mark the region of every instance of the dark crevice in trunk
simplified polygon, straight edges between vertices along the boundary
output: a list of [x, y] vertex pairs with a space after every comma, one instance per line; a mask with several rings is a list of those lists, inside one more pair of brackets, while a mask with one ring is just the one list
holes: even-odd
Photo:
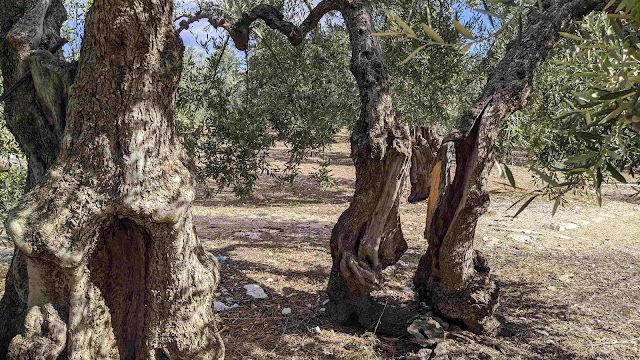
[[149, 234], [134, 222], [126, 219], [114, 219], [113, 223], [102, 231], [99, 241], [88, 263], [88, 267], [90, 274], [90, 280], [101, 292], [108, 307], [116, 341], [118, 346], [120, 358], [124, 360], [138, 359], [140, 354], [144, 354], [140, 336], [143, 332], [144, 328], [145, 309], [148, 302], [145, 298], [147, 288], [148, 266], [148, 253], [151, 239]]

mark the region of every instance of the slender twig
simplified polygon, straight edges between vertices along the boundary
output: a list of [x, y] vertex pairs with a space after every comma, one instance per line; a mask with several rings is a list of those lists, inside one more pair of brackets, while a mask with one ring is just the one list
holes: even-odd
[[381, 320], [386, 309], [388, 302], [388, 298], [385, 303], [384, 307], [379, 318], [375, 327], [374, 330], [373, 334], [375, 335], [379, 326], [381, 322]]

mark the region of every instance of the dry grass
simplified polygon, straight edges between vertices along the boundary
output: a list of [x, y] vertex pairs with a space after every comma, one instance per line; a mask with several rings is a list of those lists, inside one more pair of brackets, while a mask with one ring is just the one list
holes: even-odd
[[[540, 200], [514, 220], [507, 209], [520, 194], [508, 190], [494, 173], [489, 188], [504, 189], [505, 193], [492, 196], [491, 208], [478, 225], [476, 246], [485, 253], [502, 286], [502, 301], [498, 313], [504, 327], [497, 338], [487, 338], [471, 336], [448, 341], [451, 358], [558, 359], [636, 359], [640, 358], [640, 223], [640, 206], [619, 195], [632, 192], [630, 188], [608, 188], [605, 205], [599, 209], [592, 199], [574, 198], [552, 218], [551, 203]], [[229, 305], [237, 303], [240, 307], [219, 313], [220, 324], [227, 348], [227, 359], [379, 359], [409, 358], [418, 349], [408, 340], [378, 337], [361, 329], [338, 326], [330, 323], [322, 310], [326, 296], [324, 292], [331, 263], [328, 246], [332, 226], [348, 205], [354, 182], [354, 171], [349, 158], [345, 136], [332, 148], [334, 186], [323, 190], [311, 176], [318, 163], [312, 159], [303, 165], [301, 175], [292, 187], [281, 187], [268, 177], [261, 178], [254, 198], [241, 200], [226, 192], [210, 199], [199, 199], [194, 207], [194, 217], [199, 235], [207, 250], [229, 258], [221, 263], [222, 279], [218, 299]], [[426, 207], [425, 203], [412, 205], [403, 201], [400, 208], [404, 232], [410, 248], [403, 260], [408, 265], [388, 272], [386, 287], [375, 294], [396, 306], [416, 301], [410, 289], [412, 275], [420, 256], [427, 249], [423, 236]], [[261, 284], [270, 298], [254, 302], [245, 293], [244, 284]], [[519, 186], [529, 188], [534, 186], [526, 168], [513, 167]], [[572, 221], [581, 227], [561, 232], [552, 229], [553, 224]], [[285, 159], [285, 149], [280, 148], [273, 152], [274, 164]], [[294, 312], [288, 318], [280, 313], [286, 306]], [[0, 274], [6, 272], [6, 264], [0, 264]]]

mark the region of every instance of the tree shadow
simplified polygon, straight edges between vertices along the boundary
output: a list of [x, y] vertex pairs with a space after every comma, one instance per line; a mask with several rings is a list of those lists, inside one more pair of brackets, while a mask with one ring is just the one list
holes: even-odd
[[561, 345], [559, 339], [564, 340], [566, 334], [556, 334], [551, 330], [554, 320], [559, 320], [565, 322], [574, 321], [581, 316], [587, 315], [568, 304], [545, 301], [539, 291], [541, 284], [529, 281], [513, 281], [511, 282], [501, 282], [502, 298], [497, 316], [502, 325], [497, 341], [506, 340], [510, 343], [509, 350], [515, 353], [523, 350], [521, 344], [526, 344], [530, 348], [527, 357], [534, 353], [538, 355], [540, 359], [598, 359], [598, 357], [587, 357], [567, 349]]
[[[224, 302], [228, 307], [237, 303], [240, 307], [218, 313], [227, 349], [227, 358], [290, 358], [294, 356], [306, 359], [312, 354], [319, 359], [330, 359], [343, 358], [352, 355], [355, 348], [361, 348], [366, 355], [369, 350], [372, 358], [382, 353], [387, 358], [395, 358], [401, 354], [415, 350], [415, 345], [407, 339], [394, 339], [372, 336], [373, 329], [366, 329], [353, 325], [345, 326], [333, 323], [325, 311], [327, 296], [325, 292], [331, 264], [327, 239], [333, 223], [318, 221], [307, 222], [303, 228], [304, 236], [295, 236], [301, 227], [298, 221], [271, 221], [269, 225], [263, 228], [259, 240], [234, 235], [256, 229], [251, 225], [238, 227], [229, 217], [216, 217], [215, 227], [200, 228], [199, 234], [209, 251], [218, 256], [226, 256], [225, 260], [220, 262], [221, 281], [216, 301]], [[263, 300], [251, 300], [243, 286], [248, 284], [259, 284], [270, 298]], [[387, 306], [407, 307], [407, 302], [389, 295], [378, 300]], [[282, 308], [291, 308], [292, 314], [288, 316], [282, 314]], [[272, 233], [266, 230], [279, 230]], [[271, 260], [278, 261], [276, 265]]]
[[324, 188], [312, 175], [298, 174], [292, 184], [282, 183], [273, 178], [263, 179], [258, 182], [252, 194], [243, 198], [237, 196], [231, 191], [227, 189], [213, 196], [208, 196], [201, 191], [195, 203], [200, 206], [213, 207], [218, 207], [222, 206], [231, 207], [264, 206], [289, 206], [297, 204], [324, 204], [331, 205], [348, 203], [353, 195], [354, 179], [332, 177], [332, 184]]
[[623, 184], [619, 183], [609, 184], [603, 184], [602, 189], [603, 197], [608, 201], [619, 202], [633, 204], [640, 204], [640, 194], [638, 194], [637, 186], [633, 184], [632, 179], [629, 178], [630, 184]]

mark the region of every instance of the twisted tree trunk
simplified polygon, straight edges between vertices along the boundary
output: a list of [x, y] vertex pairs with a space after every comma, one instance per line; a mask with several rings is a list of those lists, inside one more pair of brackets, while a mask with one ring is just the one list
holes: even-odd
[[[352, 50], [351, 70], [355, 77], [360, 91], [361, 112], [351, 138], [351, 152], [356, 166], [356, 181], [355, 194], [348, 209], [342, 214], [333, 230], [331, 238], [331, 251], [333, 262], [328, 288], [330, 303], [328, 310], [337, 322], [345, 322], [354, 314], [365, 327], [375, 325], [382, 310], [370, 297], [370, 292], [381, 285], [383, 269], [397, 262], [407, 248], [399, 221], [398, 208], [406, 170], [410, 161], [411, 143], [408, 128], [397, 118], [392, 105], [386, 69], [382, 59], [380, 46], [372, 35], [374, 31], [369, 0], [342, 1], [340, 9], [350, 35]], [[383, 318], [381, 331], [387, 325]]]
[[[65, 116], [67, 97], [67, 90], [73, 75], [73, 65], [64, 63], [60, 54], [54, 56], [46, 50], [53, 48], [60, 40], [60, 28], [67, 15], [61, 0], [44, 1], [40, 0], [21, 1], [15, 0], [0, 0], [0, 60], [5, 90], [15, 83], [30, 69], [40, 81], [49, 83], [44, 87], [37, 89], [32, 81], [28, 81], [16, 89], [5, 102], [5, 119], [8, 127], [15, 137], [28, 160], [28, 169], [26, 191], [43, 182], [45, 173], [53, 166], [58, 155], [65, 125]], [[6, 354], [9, 342], [19, 332], [26, 315], [28, 291], [27, 269], [24, 257], [17, 247], [6, 277], [5, 292], [0, 303], [0, 355]]]
[[[49, 53], [31, 51], [42, 44], [33, 34], [41, 34], [50, 13], [61, 3], [50, 0], [14, 2], [28, 6], [8, 33], [25, 35], [9, 37], [10, 45], [16, 48], [31, 69], [35, 91], [49, 107], [66, 109], [66, 128], [57, 159], [41, 184], [31, 189], [11, 212], [7, 221], [7, 232], [26, 259], [28, 290], [20, 287], [17, 301], [8, 301], [6, 309], [12, 313], [24, 313], [24, 300], [29, 311], [21, 334], [12, 338], [8, 356], [13, 359], [47, 358], [94, 359], [216, 359], [224, 357], [224, 347], [216, 329], [212, 306], [213, 292], [218, 280], [217, 261], [199, 245], [191, 217], [191, 203], [194, 197], [194, 179], [187, 167], [187, 160], [176, 133], [173, 102], [182, 64], [182, 44], [173, 27], [173, 8], [171, 0], [96, 0], [89, 11], [77, 73], [68, 93], [68, 103], [60, 99], [67, 95], [65, 82], [51, 79], [69, 79], [64, 64], [52, 61]], [[4, 0], [3, 19], [20, 13], [7, 7]], [[14, 127], [13, 132], [28, 139], [34, 135]], [[16, 94], [13, 101], [20, 104], [26, 100]], [[3, 340], [13, 332], [3, 330]]]
[[493, 142], [505, 119], [511, 114], [525, 106], [530, 95], [534, 71], [547, 56], [554, 44], [560, 29], [571, 19], [581, 18], [603, 3], [602, 1], [584, 0], [546, 0], [542, 14], [535, 7], [530, 9], [526, 28], [519, 38], [509, 43], [505, 56], [492, 73], [479, 99], [462, 121], [462, 130], [455, 148], [456, 158], [455, 177], [440, 199], [434, 201], [428, 212], [425, 234], [429, 244], [428, 251], [421, 259], [413, 281], [420, 295], [431, 302], [440, 313], [447, 317], [464, 323], [470, 330], [480, 333], [495, 333], [500, 325], [493, 315], [499, 300], [499, 289], [489, 272], [489, 267], [481, 254], [473, 250], [474, 235], [478, 218], [487, 210], [489, 197], [486, 191], [486, 183], [494, 161]]
[[[270, 28], [278, 30], [295, 46], [304, 42], [307, 35], [329, 11], [341, 11], [350, 35], [352, 50], [351, 70], [359, 86], [361, 101], [361, 113], [351, 138], [352, 152], [356, 168], [356, 190], [348, 210], [343, 213], [334, 228], [331, 240], [331, 248], [333, 263], [328, 289], [331, 302], [329, 311], [337, 321], [343, 322], [355, 314], [364, 325], [375, 326], [384, 308], [370, 298], [369, 293], [382, 283], [381, 270], [397, 262], [407, 247], [401, 231], [398, 213], [398, 207], [404, 180], [404, 175], [410, 161], [411, 143], [408, 128], [397, 118], [392, 106], [386, 69], [382, 60], [380, 46], [373, 35], [373, 22], [369, 0], [321, 0], [299, 26], [285, 20], [281, 12], [272, 6], [260, 4], [244, 15], [235, 24], [224, 18], [217, 18], [212, 14], [200, 13], [181, 21], [179, 30], [187, 29], [191, 23], [206, 17], [212, 26], [227, 30], [239, 50], [245, 50], [248, 45], [251, 24], [259, 19], [263, 20]], [[402, 321], [395, 321], [403, 312], [397, 312], [398, 316], [388, 316], [395, 311], [387, 309], [383, 320], [388, 318], [393, 321], [383, 321], [377, 330], [393, 332], [404, 331], [405, 327]]]

